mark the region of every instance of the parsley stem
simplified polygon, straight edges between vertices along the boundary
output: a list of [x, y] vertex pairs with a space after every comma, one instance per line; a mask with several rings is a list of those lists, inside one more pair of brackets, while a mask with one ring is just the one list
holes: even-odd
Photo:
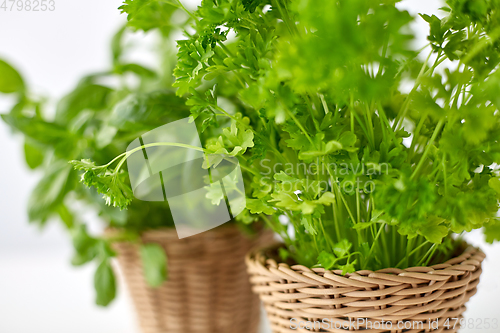
[[[398, 114], [393, 125], [393, 130], [396, 131], [398, 130], [404, 119], [409, 108], [411, 98], [410, 98], [418, 88], [420, 85], [422, 79], [426, 72], [426, 69], [429, 61], [433, 53], [432, 51], [431, 51], [425, 61], [421, 68], [421, 69], [415, 81], [415, 83], [412, 89], [408, 95], [403, 105], [401, 110]], [[433, 68], [435, 68], [434, 65]], [[438, 58], [439, 60], [439, 55]]]
[[410, 250], [413, 244], [413, 238], [407, 238], [407, 243], [405, 255], [405, 259], [404, 257], [406, 267], [409, 267]]
[[386, 262], [384, 263], [385, 267], [390, 267], [391, 265], [391, 257], [389, 251], [386, 237], [387, 235], [386, 229], [387, 227], [387, 223], [384, 227], [384, 229], [381, 235], [381, 241], [382, 245], [383, 253], [381, 253], [381, 258], [385, 259]]
[[[421, 259], [417, 264], [417, 266], [421, 266], [423, 263], [426, 267], [434, 254], [437, 248], [437, 244], [433, 244], [431, 247]], [[425, 265], [424, 263], [425, 261]]]
[[[134, 153], [143, 149], [151, 147], [166, 146], [177, 147], [191, 149], [203, 152], [206, 154], [211, 155], [205, 149], [195, 146], [180, 143], [166, 142], [158, 142], [154, 143], [151, 143], [140, 146], [119, 155], [105, 165], [96, 167], [96, 168], [100, 168], [107, 167], [114, 163], [116, 161], [121, 158], [121, 159], [114, 172], [116, 174], [117, 174], [126, 160]], [[259, 175], [258, 172], [248, 167], [241, 163], [239, 163], [240, 167], [245, 170], [255, 175]], [[234, 163], [228, 159], [229, 163]]]
[[417, 166], [412, 174], [409, 180], [413, 180], [425, 161], [429, 152], [430, 152], [431, 147], [433, 147], [434, 142], [437, 136], [441, 130], [445, 122], [445, 118], [443, 118], [437, 124], [432, 136], [427, 144], [423, 154]]
[[307, 107], [312, 119], [317, 132], [321, 132], [320, 126], [316, 118], [314, 113], [313, 104], [307, 94], [306, 95], [305, 93], [304, 98], [306, 101]]
[[[422, 248], [426, 245], [430, 243], [429, 241], [425, 241], [425, 242], [421, 244], [410, 252], [409, 255], [410, 256], [414, 254], [416, 252]], [[404, 258], [394, 267], [399, 268], [402, 263], [403, 265], [403, 263], [406, 258]]]
[[364, 259], [365, 265], [366, 268], [366, 263], [368, 263], [369, 259], [370, 259], [375, 247], [379, 245], [377, 241], [386, 225], [386, 223], [382, 223], [382, 224], [378, 231], [376, 236], [373, 241], [372, 245], [368, 254], [365, 260]]
[[288, 14], [288, 12], [286, 12], [286, 9], [284, 10], [280, 3], [280, 0], [274, 0], [274, 2], [276, 5], [283, 21], [287, 27], [288, 31], [289, 31], [290, 35], [295, 36], [296, 32], [297, 32], [296, 27], [291, 20]]
[[416, 150], [416, 145], [420, 134], [421, 128], [422, 130], [423, 125], [427, 118], [427, 116], [425, 113], [420, 120], [413, 134], [413, 136], [411, 144], [408, 155], [408, 161], [411, 161]]
[[323, 94], [318, 94], [322, 104], [325, 114], [325, 115], [329, 113], [329, 109], [327, 104], [326, 102]]
[[444, 190], [444, 195], [446, 199], [447, 197], [447, 180], [446, 163], [446, 152], [444, 153], [443, 154], [442, 162], [443, 172]]
[[[351, 211], [349, 206], [345, 198], [338, 187], [336, 183], [331, 184], [336, 188], [337, 192], [341, 199], [353, 223], [356, 223], [356, 220], [352, 212]], [[328, 165], [327, 168], [327, 169], [330, 175], [332, 175], [331, 171], [330, 170]]]
[[[338, 218], [338, 214], [336, 211], [335, 207], [337, 202], [338, 202], [337, 197], [334, 192], [334, 190], [333, 185], [335, 180], [334, 179], [332, 175], [330, 173], [329, 178], [330, 176], [331, 188], [331, 192], [334, 196], [335, 200], [335, 203], [332, 203], [332, 211], [334, 222], [334, 226], [336, 233], [337, 237], [337, 241], [339, 241], [342, 239], [342, 235], [340, 231], [339, 223]], [[323, 155], [322, 161], [323, 165], [326, 165], [325, 161], [325, 157]]]
[[358, 224], [361, 223], [361, 215], [360, 198], [360, 187], [359, 189], [360, 184], [358, 180], [357, 182], [356, 193], [356, 206], [357, 222]]
[[284, 107], [286, 111], [299, 128], [306, 137], [313, 147], [315, 147], [315, 145], [308, 133], [300, 122], [286, 106]]
[[379, 101], [378, 104], [378, 109], [380, 116], [382, 120], [385, 124], [385, 129], [389, 134], [391, 137], [394, 144], [395, 145], [397, 144], [397, 140], [394, 132], [391, 128], [391, 126], [388, 120], [384, 109], [381, 103]]
[[374, 148], [375, 144], [374, 145], [374, 140], [367, 128], [363, 123], [357, 114], [352, 110], [351, 113], [357, 121], [359, 125], [363, 131], [371, 147]]

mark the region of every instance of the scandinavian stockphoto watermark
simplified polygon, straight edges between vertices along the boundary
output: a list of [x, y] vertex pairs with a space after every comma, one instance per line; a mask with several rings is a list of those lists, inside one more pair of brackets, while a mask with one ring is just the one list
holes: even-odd
[[294, 178], [276, 177], [277, 174], [300, 178], [302, 186], [306, 189], [319, 188], [323, 191], [328, 191], [334, 184], [344, 193], [353, 194], [357, 191], [361, 191], [365, 193], [372, 193], [375, 189], [376, 183], [372, 180], [373, 176], [378, 176], [389, 173], [390, 168], [388, 163], [349, 163], [345, 162], [333, 163], [324, 163], [318, 159], [312, 162], [306, 163], [302, 162], [296, 163], [274, 163], [268, 159], [264, 159], [260, 161], [261, 173], [260, 184], [262, 188], [267, 188], [270, 190], [278, 184], [282, 190], [291, 191], [295, 186], [296, 182]]
[[362, 330], [394, 330], [392, 329], [403, 330], [433, 331], [440, 330], [454, 330], [467, 328], [476, 330], [489, 329], [499, 329], [498, 318], [471, 318], [467, 319], [463, 318], [440, 318], [424, 320], [402, 320], [396, 321], [374, 320], [366, 318], [349, 318], [344, 320], [338, 319], [325, 318], [321, 320], [314, 321], [295, 318], [290, 318], [290, 330], [297, 330], [316, 331], [323, 330], [343, 330], [347, 331]]
[[196, 125], [185, 118], [159, 127], [142, 135], [131, 143], [127, 149], [128, 156], [127, 163], [131, 186], [135, 197], [140, 200], [147, 201], [164, 201], [168, 203], [179, 238], [189, 237], [204, 232], [228, 222], [242, 212], [246, 205], [245, 192], [241, 170], [237, 159], [231, 156], [219, 155], [205, 155]]

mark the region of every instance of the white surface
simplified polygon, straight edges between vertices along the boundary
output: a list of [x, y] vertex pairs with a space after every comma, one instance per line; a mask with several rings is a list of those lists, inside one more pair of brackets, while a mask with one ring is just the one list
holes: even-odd
[[0, 279], [0, 333], [28, 333], [33, 332], [46, 333], [73, 332], [71, 333], [108, 332], [137, 333], [134, 314], [127, 294], [121, 289], [117, 300], [108, 308], [97, 308], [94, 304], [92, 286], [94, 267], [88, 266], [79, 270], [71, 269], [68, 264], [68, 254], [61, 251], [41, 251], [34, 249], [29, 253], [16, 253], [0, 257], [1, 274]]
[[[0, 333], [106, 333], [111, 332], [138, 333], [130, 301], [126, 292], [121, 288], [118, 298], [111, 307], [104, 309], [94, 306], [92, 281], [93, 267], [89, 266], [82, 269], [74, 269], [68, 264], [72, 250], [64, 231], [57, 225], [52, 225], [40, 234], [35, 227], [28, 224], [25, 211], [28, 196], [38, 176], [28, 171], [23, 161], [20, 138], [12, 136], [4, 124], [0, 122], [0, 139], [2, 150], [0, 161]], [[75, 0], [56, 0], [57, 8], [55, 12], [35, 13], [18, 12], [7, 13], [0, 11], [0, 58], [5, 58], [19, 68], [31, 87], [51, 96], [59, 97], [73, 87], [79, 77], [90, 72], [105, 69], [110, 62], [109, 43], [112, 34], [125, 19], [116, 11], [121, 1]], [[500, 275], [500, 245], [484, 245], [480, 234], [475, 233], [469, 238], [484, 249], [488, 256], [478, 294], [471, 300], [467, 314], [469, 318], [500, 318], [499, 308], [497, 304], [500, 294], [498, 279]], [[405, 3], [413, 9], [417, 8], [430, 14], [441, 5], [433, 0], [422, 1], [412, 0]], [[422, 30], [419, 36], [426, 36], [425, 23]], [[463, 333], [478, 332], [472, 329], [464, 329]], [[498, 330], [481, 330], [481, 332], [498, 332]]]
[[465, 314], [465, 318], [469, 320], [473, 319], [479, 322], [487, 318], [496, 319], [499, 325], [497, 329], [480, 329], [466, 328], [459, 332], [464, 333], [489, 332], [500, 332], [500, 308], [497, 303], [500, 298], [499, 278], [500, 276], [500, 244], [498, 243], [491, 245], [484, 242], [482, 234], [477, 230], [467, 235], [466, 239], [473, 245], [481, 247], [487, 256], [482, 267], [484, 272], [481, 277], [481, 281], [478, 286], [478, 292], [470, 301], [467, 305], [468, 309]]
[[[116, 301], [108, 308], [99, 308], [94, 305], [93, 277], [94, 267], [89, 266], [79, 269], [71, 267], [69, 263], [72, 251], [68, 238], [58, 224], [52, 224], [43, 233], [39, 233], [37, 228], [28, 224], [26, 210], [28, 195], [39, 176], [29, 172], [24, 164], [20, 137], [12, 137], [10, 130], [0, 122], [0, 139], [2, 150], [0, 161], [0, 333], [89, 333], [121, 332], [126, 333], [137, 333], [136, 323], [128, 295], [122, 288]], [[45, 95], [59, 97], [71, 90], [81, 76], [90, 72], [106, 69], [110, 63], [109, 43], [112, 35], [124, 21], [118, 10], [121, 1], [77, 0], [56, 0], [56, 12], [0, 12], [0, 58], [4, 58], [20, 70], [31, 88]], [[0, 111], [6, 105], [0, 101]]]

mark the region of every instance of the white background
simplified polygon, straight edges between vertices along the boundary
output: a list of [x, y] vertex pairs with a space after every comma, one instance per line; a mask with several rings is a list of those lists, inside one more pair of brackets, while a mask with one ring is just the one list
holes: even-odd
[[[108, 332], [139, 333], [128, 293], [121, 287], [118, 298], [108, 309], [94, 306], [94, 294], [92, 284], [94, 267], [72, 268], [69, 263], [72, 251], [68, 237], [58, 224], [51, 224], [42, 232], [28, 224], [26, 214], [27, 198], [39, 175], [29, 171], [25, 165], [22, 154], [21, 138], [13, 135], [5, 125], [0, 122], [0, 141], [2, 152], [0, 159], [0, 333], [103, 333]], [[56, 10], [52, 12], [5, 12], [0, 9], [0, 57], [10, 62], [19, 69], [31, 88], [43, 94], [58, 98], [71, 90], [82, 75], [107, 68], [110, 64], [109, 42], [112, 35], [126, 19], [116, 10], [120, 5], [120, 0], [56, 0]], [[475, 244], [481, 246], [488, 256], [478, 294], [469, 302], [468, 318], [500, 318], [498, 303], [500, 292], [498, 285], [500, 273], [500, 245], [485, 245], [479, 232], [468, 238]], [[402, 5], [414, 12], [435, 13], [441, 4], [436, 1], [408, 0]], [[424, 45], [427, 28], [422, 19], [416, 26], [419, 32], [420, 44]], [[8, 103], [0, 97], [0, 113]], [[470, 328], [461, 332], [477, 332]], [[482, 332], [497, 332], [497, 330], [482, 330]]]

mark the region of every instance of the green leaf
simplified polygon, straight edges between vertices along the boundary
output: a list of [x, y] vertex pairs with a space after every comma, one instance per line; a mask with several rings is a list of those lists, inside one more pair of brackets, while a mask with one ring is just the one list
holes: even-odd
[[449, 230], [447, 226], [443, 224], [444, 220], [436, 217], [430, 217], [424, 226], [419, 228], [419, 233], [425, 237], [429, 242], [436, 244], [441, 244], [443, 238], [449, 234]]
[[316, 206], [315, 203], [307, 200], [299, 201], [295, 193], [278, 192], [280, 193], [271, 193], [272, 199], [267, 201], [275, 204], [276, 207], [287, 209], [294, 211], [301, 211], [303, 214], [308, 215], [313, 213]]
[[343, 276], [344, 275], [348, 273], [353, 273], [356, 271], [356, 267], [357, 259], [356, 259], [352, 262], [348, 263], [344, 265], [339, 265], [339, 267], [342, 271]]
[[212, 49], [212, 45], [203, 46], [201, 41], [179, 40], [177, 42], [179, 50], [178, 55], [178, 61], [177, 66], [174, 71], [174, 74], [177, 78], [173, 86], [179, 88], [176, 93], [181, 96], [189, 92], [193, 87], [197, 86], [202, 82], [202, 78], [207, 74], [207, 68], [210, 67], [208, 62], [215, 54]]
[[347, 239], [343, 239], [343, 240], [336, 244], [335, 245], [333, 249], [335, 254], [338, 258], [341, 258], [347, 255], [349, 252], [352, 246], [352, 245]]
[[313, 223], [312, 216], [310, 215], [305, 215], [301, 220], [301, 224], [303, 225], [309, 234], [316, 235], [318, 234], [317, 230], [314, 228]]
[[329, 192], [325, 192], [319, 199], [314, 201], [314, 203], [318, 204], [327, 205], [334, 204], [335, 202], [335, 196], [333, 193]]
[[127, 181], [127, 174], [121, 170], [110, 172], [108, 172], [107, 166], [96, 166], [95, 163], [87, 159], [79, 161], [74, 160], [69, 162], [77, 170], [85, 170], [80, 180], [80, 182], [89, 187], [93, 187], [100, 193], [105, 200], [106, 204], [115, 207], [122, 209], [126, 209], [132, 201], [133, 193], [131, 188]]
[[252, 13], [255, 11], [258, 6], [267, 2], [263, 0], [242, 0], [243, 5], [245, 9], [246, 10]]
[[44, 176], [36, 186], [31, 194], [28, 204], [28, 214], [30, 221], [35, 221], [43, 223], [53, 214], [56, 213], [57, 208], [62, 202], [65, 196], [74, 184], [71, 178], [72, 169], [71, 166], [63, 161], [58, 161], [57, 163], [53, 163], [45, 172]]
[[72, 229], [71, 233], [73, 245], [76, 252], [72, 259], [72, 265], [79, 266], [85, 264], [91, 261], [96, 257], [98, 253], [98, 249], [97, 247], [98, 243], [96, 239], [92, 238], [88, 233], [85, 225], [79, 225]]
[[205, 188], [207, 192], [205, 196], [207, 199], [211, 200], [211, 204], [214, 205], [219, 206], [223, 201], [225, 205], [224, 199], [225, 200], [224, 192], [219, 182], [215, 183], [210, 186], [206, 186]]
[[490, 243], [490, 244], [496, 241], [500, 241], [500, 219], [496, 218], [498, 219], [492, 219], [489, 223], [485, 224], [484, 229], [484, 233], [486, 237], [486, 242]]
[[63, 202], [57, 206], [56, 210], [61, 220], [66, 227], [66, 228], [71, 229], [74, 227], [75, 223], [75, 217], [74, 215]]
[[167, 279], [167, 258], [164, 249], [160, 245], [151, 243], [152, 244], [145, 244], [141, 245], [140, 251], [143, 267], [144, 275], [147, 282], [151, 287], [160, 287]]
[[56, 122], [60, 124], [67, 124], [83, 110], [90, 110], [95, 111], [107, 108], [108, 98], [113, 90], [108, 87], [90, 82], [84, 81], [77, 86], [74, 90], [59, 101], [56, 111]]
[[271, 206], [267, 205], [264, 201], [257, 199], [253, 199], [247, 198], [246, 201], [246, 208], [249, 209], [252, 214], [260, 214], [262, 213], [267, 215], [271, 215], [275, 213], [275, 211]]
[[327, 142], [325, 146], [325, 153], [332, 153], [341, 150], [343, 147], [343, 145], [339, 142], [335, 140], [330, 140], [332, 141]]
[[288, 261], [286, 260], [291, 257], [291, 255], [289, 251], [285, 248], [280, 247], [279, 250], [278, 248], [280, 258], [284, 261]]
[[128, 95], [117, 103], [114, 106], [108, 120], [108, 125], [115, 127], [121, 130], [139, 131], [145, 126], [148, 131], [159, 126], [159, 121], [166, 123], [185, 118], [189, 116], [189, 109], [184, 105], [185, 101], [170, 91], [159, 90], [147, 93], [133, 93]]
[[114, 273], [110, 263], [110, 259], [106, 257], [99, 265], [95, 274], [94, 279], [94, 286], [96, 293], [96, 304], [102, 306], [107, 306], [113, 301], [116, 296], [116, 282]]
[[342, 148], [350, 151], [355, 144], [357, 140], [357, 138], [355, 134], [349, 131], [342, 133], [342, 134], [339, 139], [339, 141], [342, 146]]
[[123, 37], [124, 37], [126, 30], [124, 25], [123, 27], [119, 29], [117, 33], [113, 36], [111, 43], [111, 47], [113, 58], [114, 63], [118, 62], [123, 52]]
[[336, 262], [337, 261], [335, 256], [332, 254], [325, 251], [323, 251], [319, 254], [318, 258], [318, 262], [324, 269], [329, 270], [334, 267], [334, 266]]
[[489, 186], [493, 189], [500, 195], [500, 178], [496, 178], [490, 178], [488, 182]]
[[95, 138], [97, 149], [101, 149], [111, 144], [116, 135], [118, 131], [118, 128], [114, 127], [115, 126], [103, 125], [98, 131]]
[[71, 149], [74, 144], [74, 136], [68, 132], [68, 129], [60, 125], [50, 122], [45, 121], [39, 118], [30, 118], [22, 115], [4, 114], [0, 116], [8, 125], [22, 132], [26, 136], [36, 143], [43, 145], [49, 145], [66, 152], [71, 151]]
[[175, 0], [125, 0], [119, 8], [122, 12], [127, 14], [128, 25], [135, 29], [147, 31], [154, 29], [160, 29], [161, 32], [166, 35], [171, 31], [173, 25], [170, 18], [179, 5]]
[[372, 217], [369, 222], [364, 222], [355, 224], [353, 227], [356, 230], [362, 230], [370, 227], [375, 224], [383, 223], [387, 223], [380, 217], [382, 216], [384, 212], [379, 210], [374, 210], [372, 213]]
[[9, 93], [20, 92], [24, 90], [24, 83], [22, 78], [18, 72], [10, 65], [6, 62], [0, 59], [0, 93]]
[[43, 163], [45, 154], [44, 155], [44, 150], [40, 149], [40, 148], [28, 143], [29, 142], [25, 142], [24, 147], [25, 159], [30, 169], [35, 169], [39, 167]]
[[130, 64], [122, 64], [118, 65], [115, 67], [115, 71], [119, 74], [128, 73], [126, 72], [134, 73], [141, 77], [149, 78], [153, 78], [157, 77], [157, 76], [156, 72], [141, 65], [133, 63], [128, 63]]

